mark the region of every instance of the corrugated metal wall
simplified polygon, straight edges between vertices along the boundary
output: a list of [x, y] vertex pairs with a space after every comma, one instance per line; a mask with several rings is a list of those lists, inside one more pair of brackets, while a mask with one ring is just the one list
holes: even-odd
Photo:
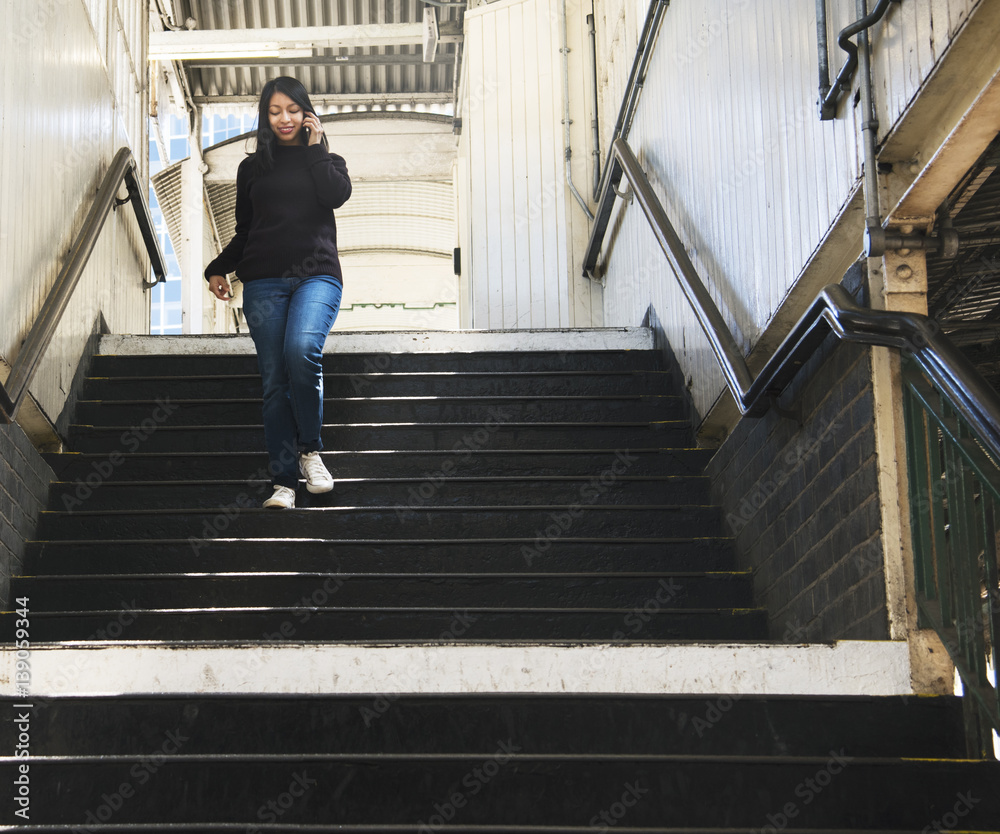
[[[586, 242], [587, 218], [566, 187], [563, 129], [563, 103], [558, 2], [551, 0], [502, 0], [466, 13], [466, 56], [460, 156], [467, 161], [469, 234], [464, 268], [471, 271], [472, 325], [475, 329], [586, 326], [602, 323], [601, 289], [580, 278], [580, 263]], [[573, 173], [578, 189], [586, 196], [590, 192], [588, 80], [590, 50], [579, 4], [569, 4], [570, 96], [573, 113]]]
[[[47, 3], [11, 0], [0, 5], [0, 26], [5, 45], [0, 53], [0, 251], [2, 315], [0, 319], [0, 355], [11, 361], [43, 302], [115, 151], [129, 143], [145, 177], [147, 172], [146, 97], [147, 4], [136, 0], [69, 0]], [[99, 243], [30, 390], [53, 421], [60, 412], [86, 340], [100, 314], [114, 333], [148, 332], [148, 304], [140, 283], [149, 266], [131, 212], [119, 211], [108, 220]]]
[[[666, 11], [629, 140], [738, 341], [748, 353], [857, 187], [861, 166], [852, 98], [842, 104], [837, 120], [823, 123], [817, 118], [817, 45], [814, 3], [779, 0], [674, 0]], [[608, 325], [637, 325], [652, 306], [692, 386], [696, 408], [705, 415], [724, 385], [705, 340], [667, 269], [639, 208], [620, 205], [604, 251], [607, 265], [606, 318]], [[890, 130], [977, 0], [906, 1], [894, 7], [875, 38], [877, 95], [883, 132]], [[636, 0], [595, 0], [599, 23], [598, 60], [605, 144], [616, 117], [648, 4]], [[835, 74], [843, 60], [835, 34], [854, 18], [854, 0], [830, 0], [831, 62]]]

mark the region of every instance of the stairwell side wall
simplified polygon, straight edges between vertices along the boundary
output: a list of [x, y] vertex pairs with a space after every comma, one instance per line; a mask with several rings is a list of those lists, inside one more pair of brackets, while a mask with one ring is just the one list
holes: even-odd
[[[0, 424], [0, 610], [9, 610], [14, 606], [9, 594], [11, 576], [23, 566], [26, 539], [32, 538], [40, 513], [45, 507], [49, 483], [55, 475], [18, 424]], [[14, 635], [3, 635], [4, 640], [11, 640]]]
[[[0, 288], [0, 360], [14, 361], [55, 280], [115, 153], [122, 145], [132, 148], [141, 182], [147, 178], [148, 60], [148, 4], [115, 0], [10, 0], [0, 5], [0, 272], [4, 276]], [[48, 421], [55, 424], [64, 408], [96, 321], [105, 321], [113, 333], [148, 333], [149, 303], [141, 281], [150, 274], [148, 260], [132, 211], [123, 209], [108, 216], [94, 251], [29, 388]]]
[[[628, 141], [727, 324], [747, 355], [785, 334], [771, 332], [780, 315], [794, 322], [823, 285], [839, 280], [843, 270], [861, 251], [860, 200], [856, 200], [862, 168], [858, 112], [853, 103], [859, 79], [856, 72], [834, 120], [821, 122], [816, 109], [818, 52], [815, 4], [765, 0], [706, 0], [670, 3], [665, 10], [644, 80]], [[652, 305], [673, 348], [698, 413], [706, 419], [726, 386], [708, 343], [663, 256], [638, 203], [617, 200], [601, 256], [606, 326], [636, 325]], [[965, 26], [991, 9], [983, 0], [949, 0], [945, 2], [894, 4], [871, 34], [880, 142], [904, 120], [910, 107], [926, 92], [926, 85]], [[606, 155], [648, 3], [634, 0], [595, 0], [602, 155]], [[828, 1], [831, 69], [838, 71], [845, 57], [836, 44], [837, 33], [857, 18], [855, 0]], [[840, 225], [855, 227], [818, 265], [816, 255]]]
[[709, 466], [715, 499], [724, 507], [727, 532], [735, 536], [743, 568], [753, 569], [756, 601], [768, 609], [771, 638], [787, 642], [890, 639], [881, 528], [871, 355], [871, 348], [839, 342], [831, 335], [801, 371], [779, 402], [781, 407], [799, 412], [794, 417], [772, 409], [760, 420], [743, 419], [720, 448]]

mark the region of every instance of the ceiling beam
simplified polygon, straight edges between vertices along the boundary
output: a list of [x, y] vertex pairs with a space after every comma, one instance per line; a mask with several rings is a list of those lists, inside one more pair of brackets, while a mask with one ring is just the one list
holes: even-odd
[[[350, 55], [309, 57], [288, 59], [282, 58], [258, 57], [211, 59], [198, 58], [184, 61], [184, 66], [191, 69], [207, 69], [225, 67], [271, 66], [329, 66], [404, 65], [423, 66], [425, 62], [420, 54], [370, 54], [368, 55]], [[455, 59], [455, 53], [436, 56], [433, 64], [452, 64]]]
[[[335, 94], [310, 94], [310, 101], [315, 105], [349, 105], [424, 104], [452, 103], [453, 99], [451, 91], [435, 92], [409, 92], [401, 91], [397, 93], [366, 93], [362, 92]], [[259, 95], [195, 95], [192, 100], [199, 105], [256, 105], [259, 101]]]
[[[291, 27], [264, 29], [222, 29], [150, 32], [149, 59], [154, 60], [170, 59], [187, 60], [193, 57], [200, 57], [273, 54], [277, 58], [281, 52], [295, 52], [314, 49], [412, 45], [423, 45], [424, 25], [420, 22], [306, 27]], [[462, 40], [462, 30], [457, 22], [440, 23], [440, 43], [452, 43]]]

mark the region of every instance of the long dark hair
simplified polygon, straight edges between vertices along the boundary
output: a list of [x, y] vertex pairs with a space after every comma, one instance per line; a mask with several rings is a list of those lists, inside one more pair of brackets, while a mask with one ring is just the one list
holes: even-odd
[[[269, 107], [272, 96], [279, 92], [286, 95], [302, 108], [305, 113], [316, 113], [305, 87], [296, 78], [288, 76], [280, 76], [267, 82], [262, 90], [258, 107], [258, 124], [256, 134], [256, 147], [253, 154], [254, 162], [254, 173], [258, 176], [264, 175], [272, 169], [274, 162], [274, 149], [277, 144], [277, 138], [271, 129], [269, 117]], [[328, 152], [329, 147], [325, 134], [321, 138], [321, 143]], [[306, 145], [305, 130], [300, 135], [302, 143]]]

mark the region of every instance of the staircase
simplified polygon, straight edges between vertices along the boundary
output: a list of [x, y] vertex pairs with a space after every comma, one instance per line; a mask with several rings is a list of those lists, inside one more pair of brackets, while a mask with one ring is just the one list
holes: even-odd
[[[294, 640], [422, 641], [439, 640], [563, 641], [754, 639], [766, 637], [764, 612], [752, 608], [751, 577], [736, 569], [730, 542], [702, 471], [708, 452], [692, 448], [692, 433], [658, 355], [652, 351], [325, 355], [324, 459], [337, 481], [334, 492], [316, 497], [300, 488], [296, 510], [283, 513], [260, 508], [269, 494], [255, 355], [98, 356], [68, 437], [72, 452], [47, 458], [58, 475], [31, 554], [32, 576], [17, 579], [11, 593], [32, 598], [34, 640], [87, 640], [123, 609], [130, 613], [120, 641], [256, 640], [274, 633], [303, 606], [312, 614], [294, 633]], [[461, 636], [451, 627], [459, 612], [471, 623]]]
[[[1000, 764], [964, 761], [961, 703], [953, 698], [635, 694], [609, 674], [595, 695], [578, 693], [556, 663], [582, 647], [607, 660], [620, 653], [700, 647], [709, 666], [748, 645], [767, 643], [765, 613], [753, 606], [750, 576], [741, 570], [702, 471], [709, 453], [696, 448], [670, 373], [640, 335], [594, 331], [569, 351], [532, 347], [530, 335], [515, 350], [339, 352], [324, 357], [326, 412], [324, 460], [338, 481], [333, 493], [313, 497], [301, 489], [295, 511], [263, 510], [268, 493], [256, 362], [244, 339], [207, 339], [199, 352], [97, 356], [64, 453], [47, 457], [58, 477], [30, 553], [27, 576], [13, 578], [11, 596], [30, 600], [31, 639], [41, 656], [51, 647], [88, 646], [108, 674], [106, 691], [141, 691], [139, 695], [40, 697], [31, 711], [31, 819], [5, 811], [2, 822], [48, 831], [345, 831], [349, 832], [570, 831], [1000, 831]], [[327, 681], [351, 670], [325, 668], [328, 647], [352, 647], [357, 665], [379, 663], [372, 653], [411, 647], [474, 659], [502, 646], [550, 651], [547, 677], [534, 692], [515, 692], [509, 684], [522, 670], [486, 664], [487, 692], [472, 693], [461, 676], [436, 684], [436, 695], [390, 668], [391, 688], [307, 690], [250, 674], [262, 691], [239, 694], [230, 686], [184, 688], [165, 661], [149, 690], [116, 687], [116, 677], [148, 662], [150, 646], [181, 658], [229, 648], [238, 653], [290, 652], [301, 679]], [[16, 749], [20, 699], [7, 697], [1, 754]], [[0, 779], [13, 784], [20, 759], [0, 757]], [[2, 614], [4, 635], [14, 634], [13, 614]]]

